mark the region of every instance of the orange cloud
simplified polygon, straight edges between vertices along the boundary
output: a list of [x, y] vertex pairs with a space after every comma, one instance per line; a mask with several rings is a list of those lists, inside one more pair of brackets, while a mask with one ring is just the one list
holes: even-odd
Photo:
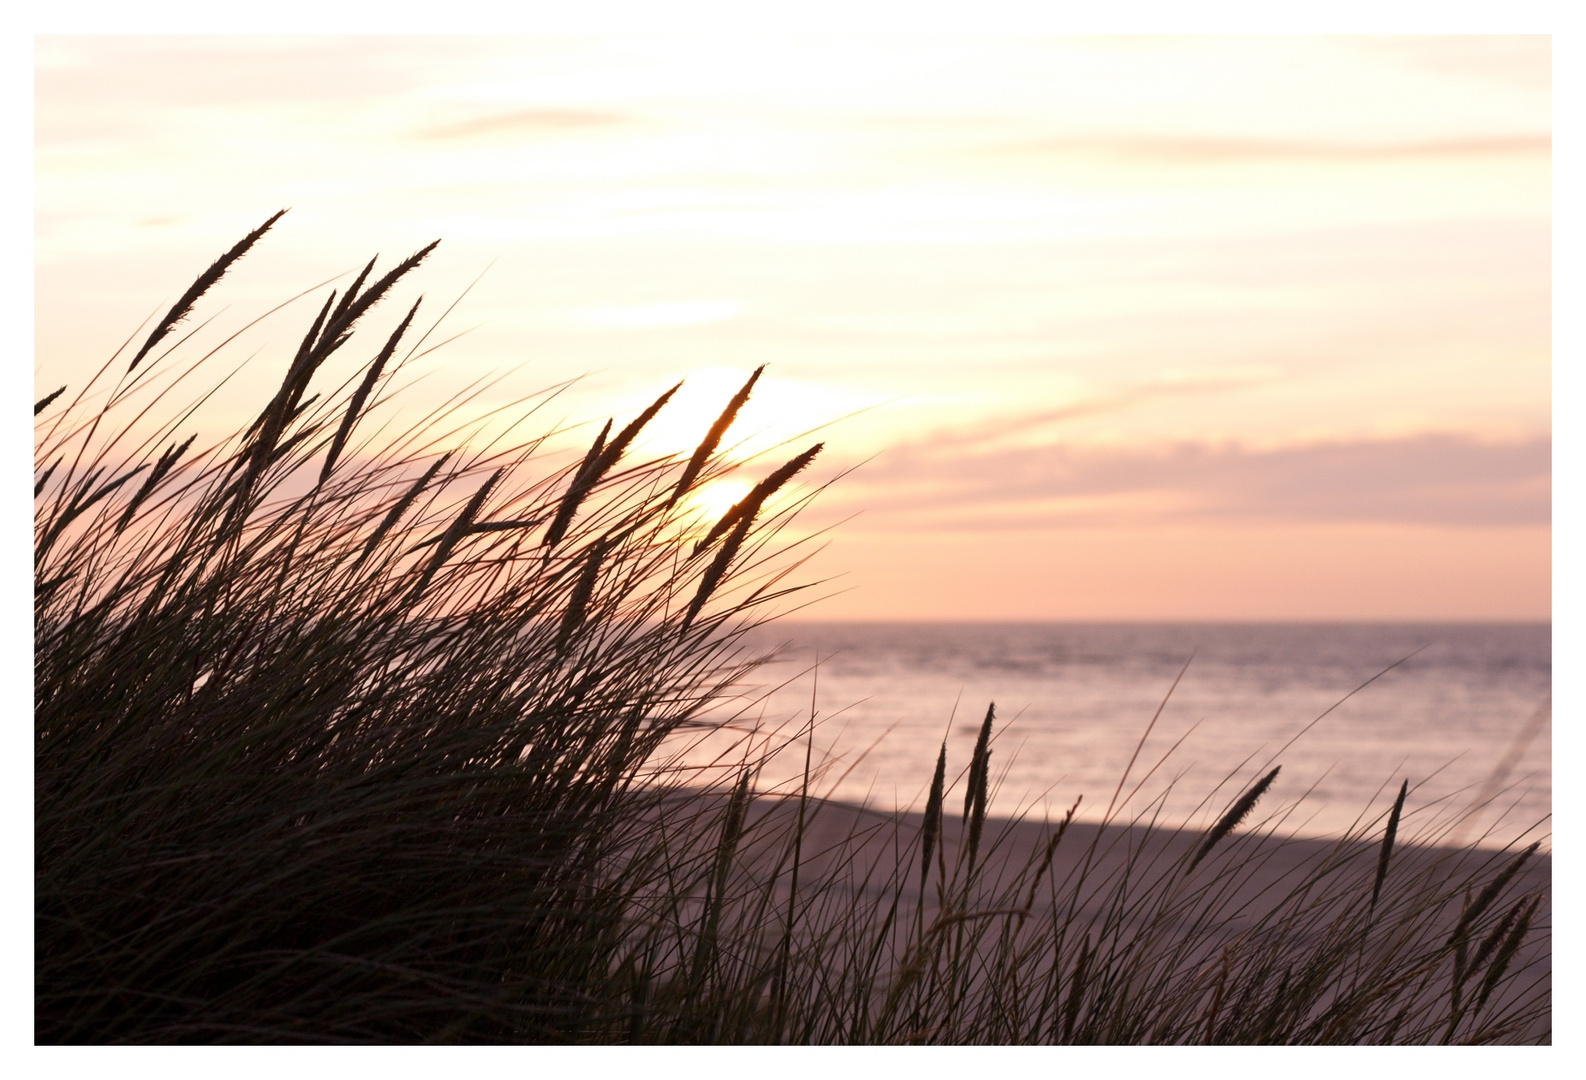
[[1486, 443], [1461, 435], [1427, 434], [1403, 438], [1316, 443], [1271, 449], [1250, 449], [1234, 444], [1181, 444], [1168, 447], [1083, 448], [1059, 444], [969, 452], [919, 444], [894, 450], [855, 472], [833, 495], [865, 505], [871, 528], [901, 517], [913, 526], [945, 530], [1012, 530], [1074, 525], [1136, 525], [1166, 521], [1323, 523], [1358, 522], [1471, 527], [1547, 526], [1551, 519], [1551, 440], [1547, 437], [1507, 443]]

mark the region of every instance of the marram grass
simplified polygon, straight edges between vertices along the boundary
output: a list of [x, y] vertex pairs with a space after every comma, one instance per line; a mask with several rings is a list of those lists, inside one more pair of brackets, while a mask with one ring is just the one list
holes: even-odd
[[881, 815], [821, 800], [807, 731], [804, 777], [795, 791], [759, 791], [759, 758], [748, 741], [702, 773], [676, 748], [753, 666], [738, 638], [788, 586], [798, 553], [776, 531], [809, 495], [787, 496], [820, 447], [793, 454], [716, 523], [691, 520], [685, 493], [733, 468], [718, 449], [761, 373], [758, 369], [686, 459], [636, 459], [631, 448], [673, 391], [621, 426], [610, 420], [577, 462], [555, 465], [543, 442], [461, 439], [467, 393], [401, 428], [388, 407], [395, 374], [422, 349], [417, 304], [369, 348], [360, 332], [372, 311], [404, 289], [433, 244], [376, 278], [372, 261], [345, 292], [327, 295], [256, 419], [228, 439], [194, 437], [186, 384], [210, 371], [178, 329], [278, 214], [212, 264], [129, 356], [132, 340], [87, 385], [49, 392], [35, 406], [35, 1037], [41, 1042], [1482, 1043], [1550, 1040], [1548, 881], [1533, 853], [1437, 847], [1451, 826], [1402, 784], [1392, 809], [1330, 845], [1277, 840], [1283, 811], [1246, 825], [1260, 798], [1282, 796], [1274, 767], [1195, 835], [1152, 827], [1161, 800], [1102, 823], [1001, 821], [989, 816], [994, 710], [989, 707], [968, 766], [963, 821], [942, 811], [953, 786], [943, 746], [923, 816]]

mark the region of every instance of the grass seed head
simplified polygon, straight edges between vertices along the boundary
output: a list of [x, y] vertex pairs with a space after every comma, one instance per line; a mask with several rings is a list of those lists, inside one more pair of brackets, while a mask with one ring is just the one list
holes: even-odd
[[1246, 791], [1208, 833], [1189, 864], [1188, 870], [1193, 870], [1215, 845], [1243, 821], [1259, 799], [1271, 785], [1280, 771], [1282, 766], [1276, 766]]

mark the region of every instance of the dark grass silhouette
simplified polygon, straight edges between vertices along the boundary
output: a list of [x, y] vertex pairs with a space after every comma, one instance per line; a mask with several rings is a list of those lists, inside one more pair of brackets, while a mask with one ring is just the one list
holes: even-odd
[[212, 354], [188, 362], [168, 337], [279, 214], [212, 265], [128, 360], [120, 353], [75, 395], [50, 394], [36, 406], [35, 633], [36, 1038], [41, 1042], [1537, 1042], [1550, 1038], [1547, 881], [1531, 854], [1437, 847], [1450, 828], [1436, 818], [1405, 838], [1417, 812], [1403, 785], [1392, 810], [1330, 846], [1271, 839], [1282, 813], [1242, 825], [1279, 788], [1273, 768], [1193, 835], [1152, 828], [1160, 804], [1108, 807], [1107, 824], [1008, 822], [990, 816], [995, 711], [989, 708], [967, 772], [962, 820], [942, 810], [956, 782], [939, 756], [924, 818], [872, 815], [816, 797], [824, 764], [807, 757], [797, 791], [758, 791], [759, 743], [747, 740], [702, 772], [679, 749], [754, 664], [737, 639], [781, 595], [797, 557], [776, 533], [809, 494], [777, 502], [819, 448], [792, 455], [717, 523], [691, 520], [683, 493], [734, 468], [716, 452], [760, 372], [731, 400], [689, 460], [635, 460], [629, 449], [669, 393], [612, 435], [610, 421], [576, 465], [546, 467], [541, 438], [453, 451], [456, 399], [403, 429], [374, 419], [392, 375], [414, 354], [415, 306], [339, 385], [326, 361], [357, 349], [359, 323], [404, 283], [434, 245], [370, 282], [372, 261], [342, 296], [329, 295], [253, 424], [218, 443], [195, 442], [176, 391]]
[[257, 1039], [403, 1040], [573, 1037], [602, 998], [633, 884], [604, 871], [663, 782], [635, 791], [635, 781], [667, 736], [735, 677], [734, 626], [777, 590], [781, 572], [761, 564], [778, 515], [755, 517], [729, 568], [688, 560], [679, 494], [725, 467], [699, 460], [680, 484], [676, 462], [628, 460], [624, 451], [656, 409], [648, 410], [574, 475], [539, 465], [538, 442], [440, 454], [443, 414], [371, 447], [355, 441], [382, 374], [413, 322], [411, 310], [355, 383], [308, 393], [328, 358], [353, 348], [358, 322], [423, 260], [428, 247], [364, 288], [372, 262], [339, 300], [331, 293], [251, 428], [207, 447], [182, 434], [185, 410], [160, 423], [173, 380], [157, 381], [177, 358], [156, 348], [279, 214], [205, 271], [122, 370], [108, 392], [40, 403], [36, 421], [41, 468], [36, 519], [35, 657], [37, 1036], [41, 1041]]

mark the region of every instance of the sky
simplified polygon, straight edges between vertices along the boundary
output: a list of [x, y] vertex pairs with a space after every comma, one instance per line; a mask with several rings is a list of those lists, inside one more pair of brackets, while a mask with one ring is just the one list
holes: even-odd
[[[413, 409], [484, 377], [496, 380], [468, 406], [480, 414], [572, 380], [529, 421], [569, 422], [569, 451], [610, 414], [623, 421], [680, 378], [686, 386], [657, 423], [647, 449], [685, 452], [750, 370], [767, 369], [733, 435], [770, 466], [819, 438], [827, 444], [809, 483], [830, 483], [788, 533], [827, 545], [804, 569], [825, 598], [799, 615], [835, 619], [1549, 619], [1551, 612], [1551, 76], [1548, 38], [1198, 37], [1058, 38], [925, 35], [909, 37], [39, 38], [35, 48], [35, 380], [41, 394], [84, 377], [222, 250], [281, 206], [292, 209], [197, 314], [195, 344], [214, 343], [308, 286], [443, 240], [407, 291], [436, 316], [466, 291], [433, 340], [467, 331], [414, 364]], [[201, 418], [218, 429], [252, 413], [328, 285], [226, 346], [251, 360]]]

